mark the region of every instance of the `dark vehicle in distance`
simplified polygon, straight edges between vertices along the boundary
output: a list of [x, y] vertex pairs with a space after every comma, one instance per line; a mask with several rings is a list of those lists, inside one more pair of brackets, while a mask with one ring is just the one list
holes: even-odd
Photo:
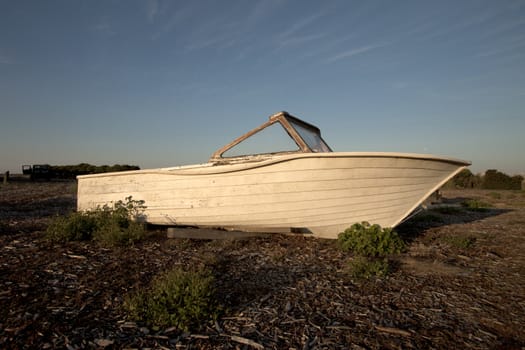
[[48, 164], [36, 164], [34, 165], [23, 165], [22, 167], [22, 171], [24, 175], [30, 175], [30, 179], [33, 180], [41, 179], [48, 180], [52, 178], [53, 176], [53, 172], [50, 165]]

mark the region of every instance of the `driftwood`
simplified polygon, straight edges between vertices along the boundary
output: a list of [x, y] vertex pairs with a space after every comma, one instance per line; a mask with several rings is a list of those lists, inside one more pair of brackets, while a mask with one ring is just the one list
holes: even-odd
[[252, 340], [238, 336], [231, 336], [231, 340], [235, 342], [236, 342], [250, 346], [256, 349], [264, 349], [264, 346]]
[[411, 336], [411, 333], [407, 331], [400, 329], [396, 328], [388, 327], [375, 326], [376, 329], [381, 332], [407, 337]]
[[179, 227], [168, 227], [167, 230], [167, 238], [188, 239], [209, 239], [218, 240], [247, 239], [257, 237], [268, 237], [272, 234], [267, 233], [257, 232], [228, 231], [220, 229], [209, 228], [205, 228]]

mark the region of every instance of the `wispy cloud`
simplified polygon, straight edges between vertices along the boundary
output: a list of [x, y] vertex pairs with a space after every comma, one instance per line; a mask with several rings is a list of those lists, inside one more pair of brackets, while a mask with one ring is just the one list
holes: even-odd
[[525, 24], [525, 18], [518, 18], [520, 19], [510, 20], [506, 20], [505, 22], [499, 23], [496, 25], [491, 26], [487, 31], [487, 36], [494, 35], [498, 35], [506, 33], [517, 30], [522, 32], [523, 31], [523, 27]]
[[279, 7], [283, 5], [284, 1], [280, 0], [264, 0], [262, 1], [256, 1], [254, 6], [249, 13], [245, 18], [245, 24], [248, 26], [252, 26], [256, 24], [264, 19], [272, 13]]
[[397, 90], [405, 89], [410, 86], [409, 85], [407, 82], [401, 81], [397, 81], [399, 82], [395, 82], [391, 85], [392, 87], [393, 88]]
[[325, 63], [333, 63], [340, 60], [349, 58], [369, 52], [382, 47], [387, 46], [387, 44], [377, 44], [375, 45], [369, 45], [361, 47], [348, 50], [340, 53], [329, 58], [325, 60]]
[[193, 41], [185, 47], [186, 51], [190, 51], [203, 49], [212, 47], [220, 49], [224, 49], [235, 45], [236, 41], [228, 36], [219, 36], [219, 37], [203, 39], [204, 40], [197, 40]]
[[277, 37], [277, 44], [278, 48], [283, 48], [289, 46], [295, 46], [319, 39], [327, 35], [324, 33], [312, 33], [312, 31], [308, 31], [312, 34], [306, 34], [304, 33], [310, 24], [311, 24], [323, 16], [324, 16], [324, 13], [318, 13], [299, 20], [294, 23], [284, 31], [280, 33]]
[[487, 23], [492, 21], [496, 17], [500, 14], [496, 11], [485, 11], [485, 12], [472, 15], [469, 17], [457, 16], [455, 24], [452, 19], [451, 22], [448, 26], [436, 26], [437, 30], [430, 32], [426, 35], [420, 38], [420, 40], [425, 41], [433, 40], [440, 37], [448, 36], [455, 33], [459, 32], [463, 32], [471, 29], [474, 27], [482, 28], [487, 25]]
[[325, 37], [327, 35], [324, 33], [318, 33], [320, 34], [315, 34], [300, 36], [296, 36], [284, 39], [280, 41], [279, 46], [279, 47], [283, 47], [299, 45]]
[[116, 33], [112, 27], [112, 26], [108, 19], [104, 19], [99, 22], [91, 26], [91, 30], [92, 30], [97, 33], [104, 35], [111, 36], [115, 35]]
[[1, 55], [0, 56], [0, 64], [13, 64], [13, 61], [9, 58], [5, 56]]
[[235, 45], [244, 32], [242, 29], [242, 23], [238, 21], [232, 21], [227, 15], [218, 17], [214, 21], [201, 22], [200, 25], [194, 27], [193, 31], [189, 33], [185, 39], [186, 43], [185, 48], [186, 52], [197, 50], [210, 48], [217, 49], [223, 49], [231, 47]]
[[458, 23], [457, 27], [462, 28], [467, 28], [475, 25], [479, 25], [484, 24], [489, 21], [490, 21], [500, 14], [499, 13], [498, 11], [485, 11], [484, 13], [480, 13], [469, 18], [462, 22]]
[[149, 22], [154, 22], [155, 18], [159, 12], [159, 5], [158, 0], [148, 0], [146, 4], [147, 8], [146, 10], [147, 12], [147, 17]]
[[203, 3], [189, 2], [180, 6], [162, 7], [149, 13], [155, 12], [154, 18], [157, 29], [150, 38], [156, 40], [162, 37], [175, 35], [179, 43], [187, 52], [195, 50], [213, 47], [224, 48], [232, 46], [235, 41], [235, 35], [242, 31], [237, 28], [241, 20], [232, 21], [231, 13], [227, 11], [214, 13], [213, 16], [206, 18], [200, 13], [205, 10]]
[[14, 61], [12, 56], [9, 54], [9, 50], [1, 49], [0, 50], [0, 64], [15, 64], [15, 61]]
[[294, 23], [286, 30], [280, 34], [280, 38], [285, 38], [290, 37], [294, 35], [313, 22], [314, 22], [326, 14], [322, 13], [318, 13], [313, 15], [312, 15], [302, 19]]
[[280, 0], [269, 0], [246, 2], [241, 1], [235, 8], [226, 8], [215, 2], [183, 2], [176, 5], [166, 5], [162, 2], [156, 2], [152, 3], [148, 9], [148, 19], [154, 22], [155, 29], [151, 36], [152, 41], [166, 36], [175, 37], [178, 47], [183, 49], [186, 53], [204, 49], [222, 50], [237, 46], [243, 46], [250, 45], [256, 42], [259, 47], [268, 44], [266, 40], [260, 36], [261, 25], [268, 22], [274, 14], [284, 2]]
[[522, 43], [518, 43], [501, 47], [499, 48], [484, 51], [477, 54], [476, 57], [487, 57], [500, 55], [508, 53], [513, 51], [517, 49], [520, 49], [525, 47], [525, 42], [520, 42]]
[[[180, 25], [184, 25], [185, 21], [187, 21], [193, 15], [194, 11], [193, 7], [186, 5], [185, 7], [177, 9], [171, 14], [166, 14], [162, 17], [169, 17], [163, 21], [160, 25], [160, 29], [153, 34], [151, 38], [153, 40], [157, 40], [162, 36], [173, 31], [176, 26]], [[160, 12], [158, 11], [154, 16], [159, 16]]]
[[515, 32], [507, 33], [502, 33], [498, 35], [497, 40], [492, 40], [488, 41], [484, 48], [480, 48], [480, 52], [474, 56], [478, 57], [507, 56], [517, 52], [522, 53], [525, 46], [525, 36], [522, 30], [516, 28]]

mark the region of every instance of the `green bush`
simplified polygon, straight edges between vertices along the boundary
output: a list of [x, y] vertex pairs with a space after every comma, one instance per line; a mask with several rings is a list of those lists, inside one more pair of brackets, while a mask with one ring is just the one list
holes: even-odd
[[128, 220], [129, 221], [123, 221], [118, 218], [110, 217], [107, 222], [97, 228], [93, 233], [93, 239], [103, 245], [110, 246], [120, 246], [131, 245], [143, 239], [146, 233], [146, 231], [143, 223], [136, 222]]
[[46, 238], [51, 241], [56, 242], [78, 241], [85, 240], [92, 240], [93, 233], [98, 226], [96, 216], [91, 213], [75, 212], [66, 217], [60, 216], [56, 217], [47, 228], [46, 233]]
[[493, 206], [490, 204], [479, 200], [473, 199], [469, 199], [461, 203], [462, 206], [469, 210], [474, 211], [487, 211]]
[[522, 182], [524, 178], [520, 175], [512, 176], [512, 177], [495, 169], [491, 169], [486, 171], [484, 177], [483, 176], [482, 188], [487, 189], [492, 189], [515, 190], [520, 190]]
[[339, 234], [338, 241], [340, 248], [344, 251], [352, 251], [356, 256], [349, 262], [349, 267], [351, 271], [351, 275], [355, 278], [386, 277], [391, 269], [390, 261], [386, 257], [389, 255], [398, 254], [404, 251], [406, 248], [404, 241], [391, 228], [382, 228], [378, 224], [371, 225], [367, 222], [357, 223]]
[[143, 200], [134, 200], [130, 196], [125, 198], [125, 202], [121, 200], [117, 201], [112, 207], [105, 205], [95, 210], [98, 224], [97, 228], [93, 233], [93, 239], [104, 245], [112, 246], [117, 245], [130, 245], [144, 238], [146, 232], [143, 222], [143, 213], [146, 207]]
[[482, 177], [479, 175], [475, 175], [468, 169], [463, 169], [450, 180], [449, 180], [445, 186], [447, 188], [480, 188], [482, 181]]
[[339, 234], [338, 241], [340, 246], [343, 251], [351, 251], [358, 255], [370, 257], [377, 257], [400, 253], [405, 250], [405, 245], [396, 232], [389, 228], [382, 228], [378, 224], [371, 225], [367, 222], [362, 222], [361, 224], [357, 223]]
[[94, 240], [104, 245], [114, 246], [115, 245], [129, 245], [144, 238], [146, 231], [142, 222], [144, 209], [144, 201], [133, 200], [131, 196], [125, 198], [125, 202], [120, 200], [111, 207], [107, 205], [88, 211], [71, 213], [68, 217], [56, 217], [47, 228], [46, 233], [46, 238], [51, 241], [56, 242], [61, 242], [85, 240]]
[[214, 299], [213, 276], [208, 270], [200, 269], [185, 271], [180, 268], [176, 268], [154, 280], [150, 288], [143, 292], [138, 292], [125, 296], [124, 307], [127, 311], [130, 318], [153, 327], [175, 327], [186, 332], [192, 329], [198, 329], [204, 323], [217, 318], [220, 308]]
[[349, 266], [352, 277], [360, 279], [363, 278], [367, 279], [373, 277], [386, 277], [389, 273], [391, 268], [388, 259], [385, 258], [381, 259], [370, 259], [366, 257], [357, 256], [352, 260], [350, 261]]

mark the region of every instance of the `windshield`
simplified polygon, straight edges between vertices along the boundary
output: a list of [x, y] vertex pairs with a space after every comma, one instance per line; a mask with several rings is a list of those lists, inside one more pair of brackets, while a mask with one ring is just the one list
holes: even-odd
[[295, 152], [299, 151], [299, 147], [290, 137], [280, 123], [276, 123], [263, 129], [229, 149], [222, 154], [223, 157], [233, 157], [250, 155], [267, 154], [285, 152]]
[[321, 136], [320, 130], [316, 127], [288, 114], [287, 112], [280, 112], [271, 116], [267, 122], [243, 135], [225, 146], [217, 150], [211, 157], [209, 162], [223, 162], [224, 159], [229, 159], [228, 161], [244, 161], [247, 157], [256, 156], [252, 158], [260, 160], [269, 156], [262, 156], [267, 155], [314, 152], [319, 153], [332, 152], [331, 148], [325, 143]]
[[293, 121], [294, 120], [289, 120], [289, 121], [304, 141], [309, 147], [313, 152], [331, 152], [330, 148], [323, 140], [320, 136], [319, 133], [313, 130]]

